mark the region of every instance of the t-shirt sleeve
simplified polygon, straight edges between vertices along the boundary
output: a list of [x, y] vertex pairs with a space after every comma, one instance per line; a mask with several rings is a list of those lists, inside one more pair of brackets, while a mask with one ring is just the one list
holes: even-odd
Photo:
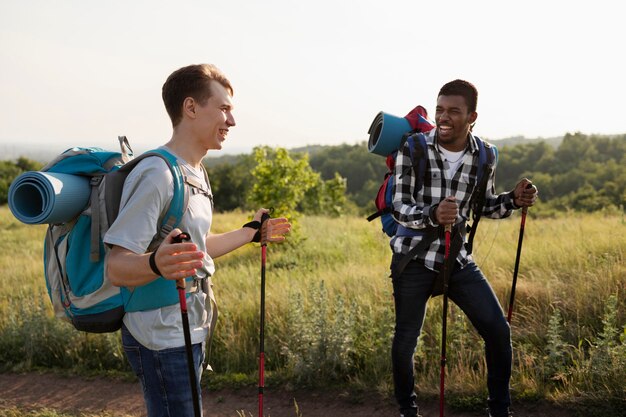
[[160, 157], [148, 157], [138, 163], [128, 176], [125, 182], [120, 203], [120, 210], [118, 216], [105, 235], [104, 242], [109, 245], [117, 245], [138, 254], [144, 253], [155, 236], [158, 232], [158, 225], [162, 214], [167, 208], [173, 196], [173, 178], [167, 165]]

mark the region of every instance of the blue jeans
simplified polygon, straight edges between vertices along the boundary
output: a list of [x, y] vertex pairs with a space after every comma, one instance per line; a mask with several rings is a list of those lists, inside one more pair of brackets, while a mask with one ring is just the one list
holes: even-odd
[[[140, 380], [147, 409], [148, 417], [194, 417], [193, 405], [185, 346], [157, 351], [151, 350], [139, 344], [124, 325], [122, 331], [122, 343], [127, 358], [134, 372]], [[204, 357], [203, 343], [192, 345], [198, 391], [198, 396], [201, 401], [200, 379]]]
[[[511, 374], [512, 356], [510, 329], [501, 307], [491, 287], [478, 267], [473, 262], [460, 269], [456, 263], [449, 280], [448, 296], [466, 315], [485, 342], [485, 350], [487, 369], [488, 404], [493, 416], [506, 415], [510, 403], [509, 383]], [[392, 278], [394, 295], [396, 321], [392, 349], [392, 364], [395, 396], [402, 413], [411, 413], [417, 410], [415, 389], [413, 356], [424, 321], [427, 303], [437, 274], [415, 261], [411, 261], [400, 275]], [[392, 267], [404, 256], [393, 254]]]

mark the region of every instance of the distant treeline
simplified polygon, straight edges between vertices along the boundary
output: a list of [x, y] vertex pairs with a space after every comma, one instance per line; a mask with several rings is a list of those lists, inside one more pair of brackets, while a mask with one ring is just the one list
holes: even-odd
[[622, 211], [626, 204], [626, 135], [609, 136], [585, 135], [577, 133], [566, 135], [561, 143], [556, 149], [544, 143], [523, 144], [510, 147], [505, 146], [501, 149], [497, 173], [497, 186], [503, 190], [511, 189], [520, 177], [528, 177], [539, 186], [541, 202], [553, 209], [560, 210], [570, 209], [589, 212], [604, 209], [618, 208]]
[[[510, 191], [523, 176], [531, 179], [540, 189], [541, 206], [546, 210], [555, 211], [567, 210], [594, 211], [605, 208], [615, 209], [626, 206], [626, 134], [614, 136], [575, 134], [565, 134], [562, 141], [555, 145], [554, 141], [535, 140], [509, 145], [499, 145], [499, 155], [496, 179], [497, 192]], [[292, 156], [297, 157], [298, 153], [308, 155], [309, 163], [313, 170], [320, 173], [323, 180], [333, 179], [336, 172], [346, 180], [346, 196], [362, 213], [374, 211], [373, 201], [387, 169], [384, 158], [368, 152], [366, 142], [357, 145], [319, 146], [311, 147], [299, 152], [291, 150]], [[250, 172], [253, 165], [252, 155], [240, 155], [208, 161], [209, 171], [216, 198], [216, 207], [226, 211], [239, 207], [247, 208], [243, 199], [247, 189], [252, 186]]]
[[25, 157], [21, 157], [14, 161], [7, 160], [3, 161], [0, 161], [0, 205], [5, 205], [8, 201], [8, 193], [11, 182], [22, 173], [28, 171], [40, 170], [43, 166], [43, 164]]
[[[577, 133], [565, 135], [560, 143], [554, 147], [553, 141], [534, 140], [510, 145], [499, 145], [499, 155], [496, 181], [497, 193], [512, 189], [517, 181], [523, 177], [530, 178], [540, 189], [541, 206], [544, 210], [557, 211], [567, 210], [592, 211], [603, 209], [622, 209], [626, 204], [626, 134], [614, 136], [598, 135], [587, 135]], [[307, 159], [312, 170], [319, 173], [323, 180], [334, 180], [336, 174], [346, 179], [347, 208], [366, 213], [374, 210], [373, 201], [386, 171], [385, 158], [368, 153], [366, 143], [353, 145], [319, 146], [289, 151], [290, 157], [297, 159]], [[251, 173], [256, 165], [253, 153], [205, 160], [215, 197], [215, 208], [220, 211], [227, 211], [239, 208], [252, 209], [249, 197], [255, 180]], [[15, 161], [0, 161], [0, 204], [6, 204], [10, 182], [23, 171], [40, 168], [41, 164], [23, 157]]]

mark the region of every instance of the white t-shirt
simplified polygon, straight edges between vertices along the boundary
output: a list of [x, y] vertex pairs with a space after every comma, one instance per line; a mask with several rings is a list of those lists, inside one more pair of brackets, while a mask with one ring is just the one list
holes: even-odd
[[[106, 234], [104, 239], [105, 243], [122, 247], [138, 254], [144, 254], [157, 232], [161, 219], [173, 196], [173, 178], [167, 165], [160, 157], [148, 157], [138, 163], [126, 179], [121, 199], [119, 215]], [[180, 308], [179, 303], [152, 310], [126, 313], [123, 320], [133, 337], [151, 351], [183, 346], [184, 338]], [[203, 266], [197, 273], [198, 278], [210, 277], [215, 271], [214, 262], [206, 252], [206, 237], [210, 229], [212, 218], [212, 208], [210, 199], [202, 193], [190, 193], [188, 208], [184, 215], [178, 228], [190, 234], [192, 242], [196, 244], [199, 250], [204, 251]], [[187, 304], [192, 344], [203, 342], [208, 334], [213, 312], [207, 305], [206, 295], [202, 290], [187, 295]], [[184, 174], [192, 177], [201, 184], [206, 184], [204, 174], [178, 157], [178, 162]]]
[[463, 161], [466, 150], [456, 152], [450, 151], [440, 146], [439, 149], [444, 158], [448, 163], [449, 168], [446, 173], [448, 178], [453, 178], [456, 171]]

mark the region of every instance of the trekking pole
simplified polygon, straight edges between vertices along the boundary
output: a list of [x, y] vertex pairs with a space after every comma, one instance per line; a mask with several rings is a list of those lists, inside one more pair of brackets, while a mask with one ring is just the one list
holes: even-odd
[[[510, 325], [511, 321], [513, 308], [515, 295], [516, 286], [522, 247], [525, 225], [526, 218], [528, 207], [523, 207], [522, 210], [520, 227], [518, 241], [516, 257], [513, 276], [512, 285], [510, 296], [508, 312], [507, 317], [507, 321]], [[531, 188], [532, 184], [529, 183], [526, 188]]]
[[[176, 281], [176, 287], [178, 291], [179, 299], [181, 310], [182, 323], [187, 357], [188, 370], [193, 403], [194, 415], [196, 417], [201, 417], [201, 412], [198, 391], [198, 382], [196, 378], [195, 366], [193, 356], [187, 308], [186, 299], [186, 283], [184, 278]], [[180, 243], [190, 240], [190, 236], [186, 233], [182, 233], [174, 237], [173, 242]]]
[[442, 325], [441, 359], [440, 378], [440, 417], [444, 417], [444, 398], [445, 376], [446, 354], [447, 322], [448, 297], [447, 295], [449, 275], [450, 271], [448, 269], [448, 260], [450, 253], [451, 225], [445, 225], [445, 252], [443, 266], [443, 302]]
[[263, 235], [263, 223], [270, 217], [268, 213], [263, 213], [261, 220], [261, 285], [260, 308], [260, 325], [259, 348], [259, 375], [258, 398], [258, 403], [259, 417], [263, 417], [263, 405], [264, 383], [264, 369], [265, 365], [264, 346], [265, 314], [265, 276], [266, 256], [267, 242]]

